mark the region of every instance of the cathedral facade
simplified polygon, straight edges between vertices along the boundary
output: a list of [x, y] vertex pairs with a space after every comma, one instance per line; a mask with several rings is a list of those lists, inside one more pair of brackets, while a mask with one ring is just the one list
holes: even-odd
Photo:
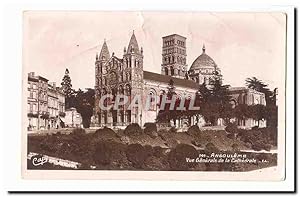
[[[159, 108], [157, 99], [153, 99], [165, 94], [168, 90], [170, 79], [174, 82], [176, 96], [180, 98], [190, 98], [194, 96], [200, 85], [204, 83], [209, 86], [212, 79], [216, 77], [222, 77], [220, 69], [211, 57], [207, 55], [205, 46], [203, 44], [202, 52], [191, 65], [189, 71], [186, 61], [187, 57], [186, 46], [186, 38], [178, 34], [174, 34], [162, 37], [162, 55], [161, 74], [144, 71], [143, 58], [143, 47], [140, 48], [134, 32], [130, 39], [128, 46], [124, 48], [123, 57], [119, 58], [114, 55], [114, 53], [110, 54], [109, 49], [105, 40], [99, 54], [96, 55], [95, 68], [95, 109], [94, 122], [95, 126], [125, 126], [131, 123], [138, 123], [141, 127], [147, 122], [155, 122], [159, 111]], [[133, 99], [137, 94], [141, 97], [143, 101], [150, 97], [149, 107], [145, 108], [144, 106], [129, 107], [130, 103], [126, 103], [117, 108], [104, 110], [99, 106], [102, 101], [106, 107], [109, 104], [113, 104], [117, 95], [123, 95]], [[241, 89], [238, 92], [237, 88], [234, 92], [233, 102], [237, 103], [246, 102], [250, 105], [251, 94], [259, 95], [260, 102], [265, 104], [264, 94], [253, 91], [249, 92]], [[180, 120], [173, 125], [179, 127], [185, 124], [196, 124], [194, 119], [188, 121]], [[100, 99], [106, 95], [113, 95], [109, 103]], [[242, 122], [243, 126], [253, 126], [253, 123]], [[199, 126], [204, 125], [204, 120], [197, 120]], [[239, 99], [242, 94], [243, 100]]]

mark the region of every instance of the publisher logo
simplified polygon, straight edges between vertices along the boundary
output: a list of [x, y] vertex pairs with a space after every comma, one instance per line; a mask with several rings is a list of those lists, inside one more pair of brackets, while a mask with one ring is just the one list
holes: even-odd
[[48, 162], [48, 158], [42, 155], [35, 155], [37, 156], [33, 156], [32, 159], [32, 164], [35, 166], [39, 166], [44, 164]]

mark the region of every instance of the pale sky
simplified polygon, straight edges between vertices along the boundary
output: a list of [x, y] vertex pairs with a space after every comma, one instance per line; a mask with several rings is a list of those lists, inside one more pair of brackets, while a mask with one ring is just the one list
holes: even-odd
[[24, 74], [32, 71], [60, 85], [66, 67], [69, 71], [74, 89], [94, 88], [95, 57], [100, 51], [105, 38], [110, 52], [114, 52], [117, 57], [122, 58], [124, 46], [127, 46], [134, 29], [139, 46], [144, 49], [144, 70], [160, 73], [161, 69], [162, 37], [174, 33], [187, 37], [187, 63], [189, 68], [194, 60], [202, 53], [202, 47], [204, 42], [206, 47], [206, 53], [213, 58], [221, 70], [225, 84], [233, 86], [245, 86], [245, 78], [254, 76], [269, 84], [270, 88], [278, 87], [284, 79], [285, 53], [286, 19], [285, 15], [281, 13], [234, 13], [190, 12], [98, 12], [94, 11], [84, 12], [24, 12], [24, 48], [23, 52], [24, 68]]

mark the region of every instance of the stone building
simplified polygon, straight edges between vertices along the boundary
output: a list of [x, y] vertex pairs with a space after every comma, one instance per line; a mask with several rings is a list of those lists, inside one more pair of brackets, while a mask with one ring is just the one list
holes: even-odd
[[65, 117], [65, 96], [61, 89], [57, 87], [55, 82], [53, 82], [48, 84], [48, 110], [49, 116], [47, 128], [49, 129], [58, 128], [62, 127], [62, 118]]
[[[265, 94], [252, 89], [247, 88], [243, 87], [230, 87], [229, 89], [231, 94], [233, 105], [235, 106], [239, 104], [254, 105], [260, 104], [261, 105], [266, 105]], [[266, 127], [266, 120], [262, 120], [258, 121], [250, 118], [248, 119], [237, 120], [239, 126], [245, 127], [247, 128], [255, 126], [264, 127]]]
[[186, 58], [187, 54], [186, 53], [186, 38], [182, 36], [175, 34], [167, 36], [166, 36], [161, 39], [163, 39], [162, 48], [162, 57], [161, 74], [164, 75], [169, 75], [174, 77], [183, 79], [186, 78], [187, 69]]
[[64, 121], [65, 127], [82, 127], [82, 117], [80, 113], [78, 112], [77, 112], [76, 108], [70, 107], [72, 108], [67, 109], [65, 112], [66, 115], [65, 116], [63, 119]]
[[35, 130], [55, 128], [61, 127], [59, 117], [64, 116], [65, 96], [59, 88], [55, 86], [55, 83], [49, 84], [47, 79], [41, 76], [36, 76], [34, 72], [30, 72], [28, 75], [27, 90], [27, 107], [28, 127], [27, 125], [28, 130]]
[[[189, 71], [186, 62], [187, 57], [186, 46], [186, 38], [180, 35], [174, 34], [162, 38], [162, 55], [161, 74], [144, 71], [143, 58], [143, 48], [139, 46], [134, 32], [130, 39], [128, 46], [124, 48], [123, 57], [118, 59], [114, 54], [110, 55], [107, 43], [104, 41], [100, 54], [96, 53], [95, 70], [95, 115], [93, 118], [96, 126], [125, 126], [131, 123], [137, 123], [142, 126], [147, 122], [155, 122], [159, 111], [157, 103], [157, 99], [151, 99], [165, 95], [168, 90], [169, 83], [171, 79], [174, 83], [176, 96], [180, 98], [191, 98], [198, 91], [199, 85], [204, 83], [209, 87], [212, 78], [222, 78], [221, 71], [215, 62], [206, 52], [205, 46], [203, 44], [202, 52], [191, 65]], [[132, 99], [137, 95], [142, 96], [142, 103], [150, 97], [150, 107], [145, 110], [145, 106], [128, 109], [128, 104], [121, 106], [117, 109], [102, 110], [99, 106], [101, 98], [106, 95], [113, 95], [112, 99], [110, 103], [104, 102], [105, 106], [114, 103], [117, 95], [126, 95]], [[181, 127], [184, 124], [195, 124], [193, 117], [191, 121], [179, 120], [173, 125]], [[252, 93], [263, 100], [265, 96], [261, 93]], [[198, 120], [199, 126], [204, 125], [204, 120]]]

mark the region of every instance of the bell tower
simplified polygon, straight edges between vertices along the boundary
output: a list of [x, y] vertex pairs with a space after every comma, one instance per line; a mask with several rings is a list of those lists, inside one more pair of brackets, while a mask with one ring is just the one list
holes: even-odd
[[[126, 48], [124, 48], [124, 53], [123, 57], [124, 67], [128, 69], [130, 74], [129, 79], [130, 97], [133, 98], [137, 95], [143, 95], [143, 47], [139, 48], [139, 46], [135, 35], [133, 30], [133, 33], [131, 37], [126, 51]], [[142, 109], [138, 107], [128, 112], [129, 116], [130, 116], [131, 122], [136, 123], [142, 125]]]
[[169, 35], [162, 38], [163, 43], [162, 46], [162, 57], [161, 74], [163, 75], [167, 75], [179, 78], [185, 78], [187, 71], [186, 56], [186, 38], [180, 35], [176, 34], [171, 34], [173, 35]]
[[95, 68], [95, 103], [94, 120], [94, 124], [98, 126], [100, 126], [101, 122], [101, 110], [99, 106], [99, 101], [102, 95], [101, 94], [101, 90], [104, 86], [103, 78], [104, 72], [103, 74], [104, 66], [108, 61], [110, 57], [110, 54], [105, 39], [100, 52], [100, 54], [96, 53]]

